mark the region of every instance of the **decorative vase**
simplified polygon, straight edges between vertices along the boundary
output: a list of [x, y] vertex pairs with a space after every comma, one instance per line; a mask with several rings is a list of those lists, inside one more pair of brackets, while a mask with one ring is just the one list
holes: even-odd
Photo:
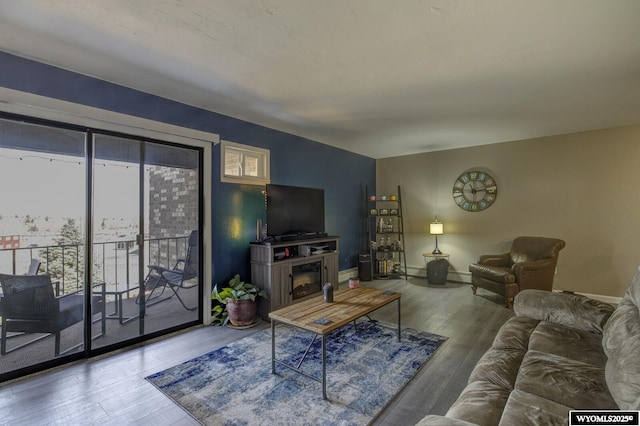
[[226, 305], [229, 321], [233, 326], [247, 326], [253, 324], [257, 310], [257, 302], [250, 300], [228, 300]]

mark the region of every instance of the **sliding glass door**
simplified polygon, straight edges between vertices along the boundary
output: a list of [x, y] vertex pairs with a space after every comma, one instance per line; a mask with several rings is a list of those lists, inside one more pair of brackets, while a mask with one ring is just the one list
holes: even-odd
[[[85, 276], [87, 187], [86, 182], [86, 133], [76, 130], [0, 119], [0, 229], [0, 331], [0, 374], [20, 370], [70, 354], [82, 352], [85, 341]], [[100, 320], [95, 334], [100, 334]]]
[[121, 346], [200, 322], [202, 316], [201, 212], [202, 208], [202, 151], [196, 148], [52, 123], [6, 116], [0, 119], [0, 196], [0, 342], [0, 382], [47, 367]]
[[200, 294], [199, 251], [199, 152], [193, 149], [100, 134], [94, 134], [93, 236], [94, 282], [98, 284], [104, 283], [108, 309], [107, 315], [108, 339], [96, 340], [96, 344], [106, 344], [160, 331], [198, 320]]

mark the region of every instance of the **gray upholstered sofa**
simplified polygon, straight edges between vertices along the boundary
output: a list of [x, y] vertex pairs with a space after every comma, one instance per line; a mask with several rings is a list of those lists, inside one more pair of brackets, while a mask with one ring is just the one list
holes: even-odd
[[514, 304], [515, 316], [506, 322], [495, 337], [492, 347], [481, 358], [472, 372], [466, 387], [444, 416], [428, 415], [418, 425], [567, 425], [570, 409], [611, 409], [640, 410], [640, 271], [633, 279], [620, 304], [616, 307], [584, 297], [565, 293], [552, 293], [540, 290], [524, 290], [516, 296]]

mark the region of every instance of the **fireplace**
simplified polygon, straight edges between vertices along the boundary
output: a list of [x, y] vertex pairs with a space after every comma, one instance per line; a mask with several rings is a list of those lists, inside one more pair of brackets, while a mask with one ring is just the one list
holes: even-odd
[[292, 266], [292, 299], [294, 300], [322, 291], [322, 261], [317, 261], [315, 262]]

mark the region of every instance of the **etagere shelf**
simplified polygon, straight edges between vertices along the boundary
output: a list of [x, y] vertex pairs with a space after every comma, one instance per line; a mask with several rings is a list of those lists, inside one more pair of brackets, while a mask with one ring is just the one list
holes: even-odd
[[369, 194], [368, 187], [365, 189], [367, 210], [366, 217], [371, 260], [372, 276], [377, 279], [383, 279], [403, 276], [407, 280], [406, 257], [404, 235], [401, 188], [398, 184], [397, 194], [384, 195]]

